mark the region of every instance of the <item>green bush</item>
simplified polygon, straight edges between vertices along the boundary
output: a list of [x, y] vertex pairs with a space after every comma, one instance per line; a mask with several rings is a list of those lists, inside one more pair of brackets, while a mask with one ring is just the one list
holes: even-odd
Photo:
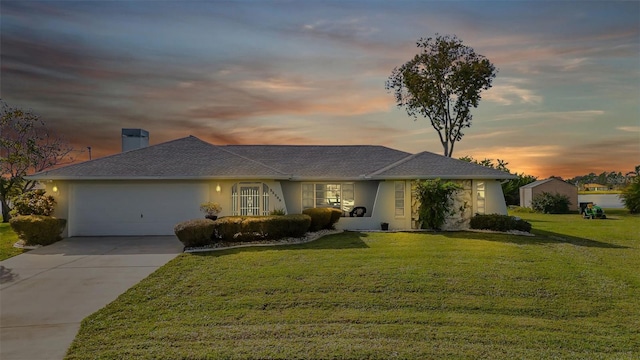
[[53, 213], [56, 203], [55, 199], [51, 196], [45, 196], [45, 190], [32, 190], [34, 191], [29, 191], [17, 196], [12, 199], [13, 208], [11, 212], [11, 216], [42, 215], [49, 216]]
[[446, 221], [447, 217], [455, 213], [456, 209], [453, 208], [453, 198], [456, 193], [463, 189], [460, 185], [451, 181], [444, 181], [439, 178], [434, 180], [428, 180], [418, 183], [416, 190], [420, 205], [418, 210], [420, 223], [422, 229], [429, 229], [440, 230]]
[[61, 239], [61, 235], [66, 225], [66, 219], [62, 219], [41, 215], [29, 215], [23, 216], [19, 215], [11, 218], [10, 225], [14, 232], [16, 232], [19, 238], [25, 242], [25, 244], [30, 246], [37, 245], [49, 245]]
[[509, 211], [512, 213], [525, 213], [523, 214], [531, 213], [535, 213], [535, 210], [532, 209], [528, 207], [514, 206], [509, 206]]
[[515, 230], [527, 232], [531, 232], [531, 224], [528, 222], [512, 216], [495, 214], [488, 214], [484, 215], [476, 214], [470, 221], [470, 225], [471, 229], [481, 229], [506, 232], [507, 231]]
[[328, 225], [327, 229], [335, 229], [335, 224], [339, 221], [343, 214], [343, 212], [342, 211], [338, 209], [332, 208], [331, 211], [331, 216], [329, 226]]
[[309, 231], [311, 222], [311, 217], [307, 215], [303, 214], [295, 214], [293, 215], [286, 215], [285, 217], [288, 219], [286, 223], [287, 232], [287, 236], [292, 237], [301, 237], [305, 235]]
[[313, 232], [325, 229], [335, 229], [335, 223], [337, 223], [342, 215], [342, 211], [338, 209], [332, 208], [310, 208], [303, 210], [303, 213], [311, 217], [311, 223], [309, 231]]
[[214, 238], [219, 241], [228, 242], [247, 242], [261, 240], [275, 240], [287, 237], [301, 237], [308, 231], [311, 223], [311, 217], [306, 215], [299, 214], [279, 216], [281, 215], [253, 217], [224, 217], [219, 219], [214, 222]]
[[211, 244], [213, 242], [214, 226], [214, 221], [207, 219], [194, 219], [177, 224], [174, 228], [174, 233], [183, 244], [186, 247], [199, 247]]
[[620, 196], [626, 208], [627, 208], [631, 214], [640, 213], [640, 176], [636, 176], [631, 183], [624, 188]]
[[544, 192], [533, 197], [531, 204], [532, 207], [535, 211], [548, 214], [565, 214], [570, 212], [569, 207], [571, 203], [569, 197], [565, 195], [554, 193]]

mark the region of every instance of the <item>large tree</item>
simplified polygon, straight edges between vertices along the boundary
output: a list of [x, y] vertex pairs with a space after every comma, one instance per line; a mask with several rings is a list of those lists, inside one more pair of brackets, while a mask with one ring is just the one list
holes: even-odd
[[497, 71], [494, 65], [485, 57], [475, 53], [473, 48], [463, 45], [462, 41], [454, 35], [443, 36], [436, 34], [435, 38], [420, 38], [416, 44], [420, 51], [414, 58], [399, 67], [395, 67], [386, 83], [386, 88], [394, 92], [397, 105], [405, 108], [408, 114], [416, 119], [421, 116], [429, 119], [433, 128], [437, 131], [446, 156], [452, 157], [455, 143], [463, 138], [463, 129], [471, 126], [472, 116], [470, 110], [477, 107], [481, 98], [481, 92], [490, 88]]
[[0, 178], [0, 201], [2, 205], [2, 212], [3, 222], [7, 222], [9, 218], [9, 198], [33, 189], [35, 182], [26, 180], [25, 175], [45, 170], [59, 164], [68, 157], [72, 149], [66, 141], [53, 133], [38, 116], [30, 112], [11, 107], [0, 99], [0, 167], [2, 171]]

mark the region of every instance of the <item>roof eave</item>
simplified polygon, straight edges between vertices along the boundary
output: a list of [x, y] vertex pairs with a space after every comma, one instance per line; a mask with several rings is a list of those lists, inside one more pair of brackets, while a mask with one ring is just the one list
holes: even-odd
[[363, 175], [355, 176], [297, 176], [293, 175], [287, 180], [296, 181], [352, 181], [371, 180]]
[[244, 175], [240, 176], [49, 176], [36, 175], [25, 177], [29, 180], [46, 181], [111, 181], [134, 180], [255, 180], [262, 179], [285, 180], [289, 179], [289, 176], [280, 175], [276, 176], [272, 175], [254, 175], [248, 176]]
[[516, 179], [517, 176], [509, 174], [499, 176], [495, 175], [449, 175], [443, 174], [441, 175], [403, 175], [381, 176], [373, 176], [368, 179], [375, 180], [404, 180], [427, 179], [438, 179], [465, 180], [471, 179], [476, 180], [503, 180]]

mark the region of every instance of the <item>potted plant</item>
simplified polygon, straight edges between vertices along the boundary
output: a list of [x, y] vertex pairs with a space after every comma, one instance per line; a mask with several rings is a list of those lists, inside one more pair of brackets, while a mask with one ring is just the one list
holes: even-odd
[[205, 218], [213, 220], [217, 220], [217, 214], [221, 213], [222, 208], [218, 203], [212, 202], [205, 202], [207, 203], [202, 203], [200, 206], [200, 210], [205, 213]]
[[389, 227], [389, 223], [385, 222], [381, 222], [381, 230], [386, 231], [387, 231]]

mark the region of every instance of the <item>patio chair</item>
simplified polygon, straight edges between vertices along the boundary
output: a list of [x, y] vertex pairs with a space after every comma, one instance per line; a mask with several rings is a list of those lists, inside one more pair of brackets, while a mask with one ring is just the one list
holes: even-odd
[[366, 208], [362, 206], [357, 206], [352, 209], [349, 214], [350, 214], [350, 217], [364, 217], [364, 216], [366, 213]]

